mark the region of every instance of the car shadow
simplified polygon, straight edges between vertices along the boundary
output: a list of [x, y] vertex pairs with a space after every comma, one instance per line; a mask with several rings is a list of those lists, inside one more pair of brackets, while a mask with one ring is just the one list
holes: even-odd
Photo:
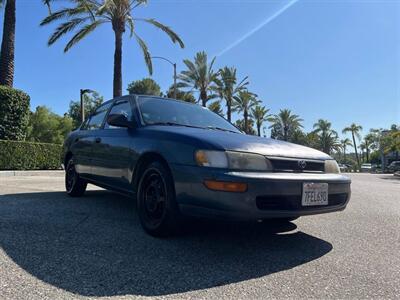
[[400, 183], [400, 176], [398, 176], [391, 174], [387, 174], [379, 176], [380, 180], [381, 179], [392, 181], [398, 183]]
[[142, 231], [132, 203], [129, 199], [108, 191], [90, 191], [82, 198], [71, 198], [60, 192], [47, 192], [12, 194], [0, 196], [0, 245], [8, 256], [18, 265], [37, 278], [57, 287], [82, 296], [104, 296], [127, 295], [159, 296], [209, 288], [261, 277], [277, 272], [287, 270], [319, 258], [332, 250], [332, 245], [328, 242], [300, 231], [296, 231], [296, 224], [288, 222], [282, 224], [272, 223], [226, 223], [195, 221], [189, 223], [183, 234], [171, 238], [157, 239], [149, 236]]

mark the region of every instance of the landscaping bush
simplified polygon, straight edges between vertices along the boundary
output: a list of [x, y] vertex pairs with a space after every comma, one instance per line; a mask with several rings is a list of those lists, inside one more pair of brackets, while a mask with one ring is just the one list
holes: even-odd
[[56, 169], [60, 169], [61, 165], [60, 159], [62, 151], [62, 146], [57, 144], [37, 143], [18, 141], [0, 140], [0, 170], [33, 170]]
[[29, 117], [30, 97], [25, 93], [19, 90], [14, 89], [6, 86], [0, 86], [0, 139], [5, 140], [21, 140], [25, 139]]

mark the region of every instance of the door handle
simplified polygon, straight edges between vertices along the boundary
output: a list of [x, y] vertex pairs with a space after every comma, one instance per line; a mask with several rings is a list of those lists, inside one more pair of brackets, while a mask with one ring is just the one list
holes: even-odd
[[95, 143], [100, 143], [101, 142], [101, 138], [99, 137], [98, 136], [95, 140]]

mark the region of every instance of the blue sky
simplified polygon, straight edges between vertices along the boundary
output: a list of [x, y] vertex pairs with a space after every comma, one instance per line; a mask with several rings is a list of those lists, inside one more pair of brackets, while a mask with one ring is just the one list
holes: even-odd
[[[329, 119], [337, 131], [353, 122], [362, 124], [365, 134], [369, 128], [389, 127], [391, 123], [400, 123], [400, 1], [258, 1], [200, 0], [172, 1], [150, 0], [148, 5], [135, 13], [142, 17], [153, 17], [172, 27], [183, 39], [186, 45], [184, 50], [171, 43], [163, 33], [144, 23], [137, 24], [137, 31], [147, 42], [153, 56], [162, 55], [178, 63], [178, 71], [183, 69], [182, 58], [192, 58], [197, 51], [204, 50], [211, 56], [221, 54], [216, 61], [216, 67], [236, 66], [240, 77], [248, 75], [251, 82], [250, 89], [259, 95], [265, 106], [275, 114], [282, 108], [288, 108], [303, 118], [305, 130], [310, 130], [318, 118]], [[62, 50], [67, 40], [63, 40], [48, 48], [46, 42], [54, 26], [39, 27], [39, 22], [48, 13], [38, 0], [17, 0], [16, 70], [15, 86], [31, 94], [31, 109], [44, 104], [60, 115], [67, 111], [70, 100], [78, 100], [80, 87], [95, 89], [107, 99], [112, 98], [113, 34], [108, 23], [65, 54]], [[140, 50], [133, 40], [126, 35], [123, 50], [123, 70], [124, 92], [129, 81], [140, 79], [148, 75]], [[165, 91], [172, 82], [172, 67], [164, 61], [154, 60], [154, 77]]]

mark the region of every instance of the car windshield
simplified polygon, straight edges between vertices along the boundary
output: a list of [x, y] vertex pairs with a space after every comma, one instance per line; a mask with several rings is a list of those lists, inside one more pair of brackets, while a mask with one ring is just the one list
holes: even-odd
[[146, 125], [173, 125], [204, 128], [241, 133], [238, 129], [222, 117], [199, 105], [164, 98], [150, 97], [140, 97], [138, 101], [141, 115], [143, 120]]

